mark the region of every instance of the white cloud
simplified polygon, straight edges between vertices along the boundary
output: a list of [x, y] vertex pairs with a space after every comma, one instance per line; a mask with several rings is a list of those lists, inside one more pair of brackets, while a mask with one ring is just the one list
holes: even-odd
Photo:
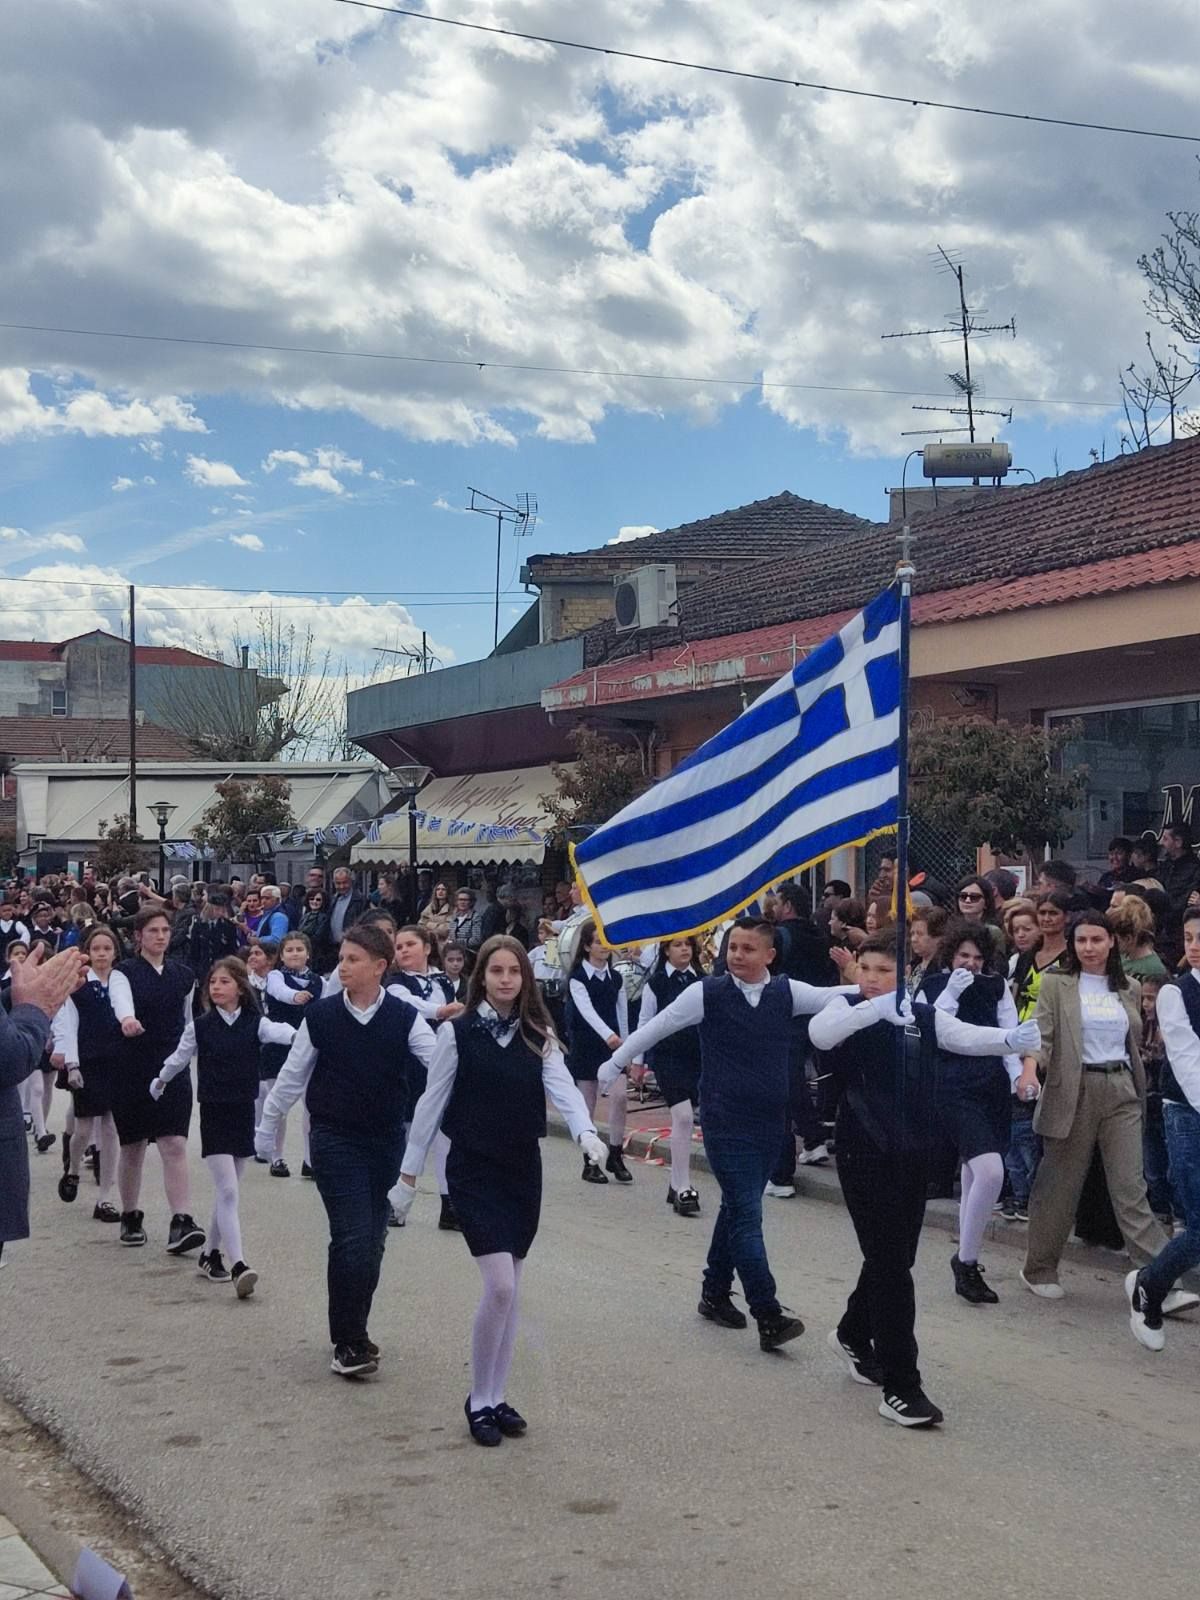
[[112, 493], [123, 493], [135, 487], [133, 479], [126, 476], [119, 476], [112, 481], [111, 488]]
[[299, 468], [305, 468], [309, 466], [309, 457], [297, 451], [291, 450], [272, 450], [262, 463], [263, 470], [270, 473], [280, 466], [289, 465]]
[[34, 556], [40, 556], [52, 551], [63, 551], [82, 555], [86, 548], [81, 536], [57, 531], [46, 534], [34, 534], [25, 529], [11, 526], [0, 526], [0, 568]]
[[188, 454], [183, 473], [197, 487], [216, 488], [245, 486], [247, 482], [232, 465], [221, 461], [212, 461], [204, 457]]
[[236, 510], [236, 515], [245, 518], [254, 516], [254, 512], [251, 510], [244, 507], [238, 507]]
[[142, 484], [146, 486], [156, 486], [156, 478], [150, 475], [144, 475], [142, 479]]
[[363, 463], [360, 459], [352, 458], [335, 447], [320, 447], [308, 454], [292, 449], [271, 451], [262, 463], [264, 471], [270, 473], [283, 466], [296, 468], [290, 479], [295, 486], [313, 488], [334, 495], [346, 494], [345, 485], [334, 475], [339, 472], [353, 476], [362, 475]]
[[265, 548], [264, 541], [253, 533], [239, 534], [230, 535], [229, 542], [234, 545], [253, 552], [262, 552]]
[[453, 514], [466, 514], [466, 508], [452, 503], [445, 496], [439, 495], [432, 503], [433, 509]]
[[137, 447], [139, 451], [146, 453], [156, 459], [161, 459], [164, 448], [162, 441], [158, 439], [148, 439], [140, 441]]
[[27, 367], [0, 367], [0, 440], [36, 435], [77, 433], [87, 437], [117, 437], [159, 433], [166, 429], [188, 432], [207, 432], [206, 426], [190, 404], [170, 394], [153, 399], [115, 398], [99, 390], [79, 388], [61, 391], [49, 405], [41, 401], [33, 388], [31, 370]]
[[625, 525], [620, 528], [617, 535], [612, 539], [607, 544], [614, 545], [639, 540], [659, 531], [655, 525]]
[[315, 488], [327, 493], [341, 495], [345, 493], [344, 485], [325, 467], [316, 467], [303, 470], [295, 474], [291, 481], [297, 486]]

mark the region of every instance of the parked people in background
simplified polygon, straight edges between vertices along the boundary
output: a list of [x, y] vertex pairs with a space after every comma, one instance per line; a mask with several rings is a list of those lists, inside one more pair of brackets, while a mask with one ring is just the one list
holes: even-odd
[[1131, 859], [1134, 845], [1131, 840], [1123, 836], [1117, 836], [1110, 840], [1107, 849], [1108, 869], [1099, 877], [1099, 888], [1109, 892], [1119, 885], [1128, 882], [1134, 875]]
[[263, 917], [257, 930], [260, 937], [268, 938], [280, 942], [289, 930], [289, 922], [287, 914], [283, 908], [281, 889], [275, 884], [265, 884], [260, 892], [260, 896], [263, 909]]
[[907, 986], [910, 996], [916, 993], [931, 965], [935, 960], [941, 940], [949, 923], [949, 914], [940, 905], [914, 910], [910, 924], [909, 946], [911, 954]]
[[337, 960], [337, 947], [332, 937], [330, 912], [328, 908], [328, 897], [323, 887], [310, 887], [306, 894], [303, 914], [300, 921], [298, 930], [308, 938], [312, 951], [313, 968], [322, 976], [333, 970]]
[[1168, 910], [1160, 930], [1159, 947], [1163, 959], [1172, 972], [1178, 965], [1183, 953], [1183, 917], [1188, 908], [1200, 907], [1200, 861], [1194, 853], [1191, 829], [1183, 824], [1174, 824], [1164, 830], [1162, 837], [1163, 858], [1159, 865], [1158, 876], [1168, 900]]
[[203, 985], [214, 962], [240, 953], [242, 942], [241, 931], [231, 917], [229, 895], [226, 890], [214, 888], [208, 897], [202, 915], [192, 921], [184, 959], [192, 971], [196, 984]]
[[366, 898], [355, 891], [352, 874], [346, 867], [338, 867], [333, 874], [333, 896], [330, 907], [330, 934], [335, 947], [339, 946], [345, 932], [359, 921], [367, 906]]
[[994, 889], [990, 881], [981, 875], [971, 874], [960, 879], [955, 891], [955, 903], [958, 917], [971, 923], [984, 925], [993, 948], [993, 955], [998, 962], [1004, 954], [1006, 946]]
[[854, 952], [866, 940], [866, 909], [862, 901], [850, 896], [833, 900], [830, 908], [829, 931], [833, 943]]
[[1051, 859], [1042, 863], [1035, 881], [1035, 889], [1041, 895], [1056, 889], [1073, 890], [1077, 882], [1077, 871], [1067, 862], [1057, 859]]
[[419, 923], [434, 935], [440, 945], [451, 937], [451, 926], [454, 916], [454, 906], [450, 899], [445, 883], [439, 881], [434, 886], [430, 897], [418, 919]]
[[1066, 929], [1071, 897], [1063, 891], [1051, 891], [1039, 896], [1036, 911], [1038, 939], [1030, 948], [1019, 954], [1011, 975], [1014, 996], [1020, 1020], [1027, 1020], [1035, 1014], [1043, 975], [1058, 968], [1067, 949]]
[[461, 943], [474, 954], [481, 948], [483, 941], [483, 914], [477, 903], [478, 898], [474, 890], [460, 887], [455, 896], [454, 913], [450, 926], [450, 936], [454, 942]]
[[1164, 982], [1169, 976], [1167, 968], [1158, 954], [1155, 946], [1154, 919], [1147, 902], [1139, 897], [1126, 895], [1108, 914], [1112, 929], [1117, 938], [1123, 967], [1127, 976], [1139, 979], [1154, 978]]
[[984, 874], [985, 881], [992, 887], [996, 910], [1002, 919], [1010, 904], [1017, 898], [1020, 884], [1016, 874], [1005, 868], [995, 867]]

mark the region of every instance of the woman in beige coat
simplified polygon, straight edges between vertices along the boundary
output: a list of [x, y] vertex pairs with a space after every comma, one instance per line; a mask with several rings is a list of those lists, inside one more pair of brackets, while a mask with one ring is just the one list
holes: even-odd
[[437, 941], [439, 950], [442, 944], [448, 939], [454, 914], [453, 905], [449, 898], [445, 884], [439, 881], [435, 885], [429, 902], [421, 912], [418, 919], [419, 925], [433, 934]]
[[1137, 982], [1125, 977], [1115, 936], [1104, 914], [1089, 911], [1073, 919], [1061, 971], [1048, 970], [1043, 976], [1035, 1015], [1043, 1040], [1038, 1058], [1028, 1058], [1016, 1092], [1024, 1098], [1040, 1098], [1033, 1124], [1043, 1140], [1043, 1156], [1032, 1188], [1026, 1262], [1020, 1278], [1033, 1293], [1052, 1300], [1064, 1296], [1057, 1272], [1094, 1149], [1101, 1151], [1111, 1202], [1130, 1254], [1138, 1266], [1148, 1263], [1166, 1244], [1166, 1236], [1150, 1210], [1144, 1179], [1142, 1149], [1145, 1078], [1140, 1052], [1142, 1029]]

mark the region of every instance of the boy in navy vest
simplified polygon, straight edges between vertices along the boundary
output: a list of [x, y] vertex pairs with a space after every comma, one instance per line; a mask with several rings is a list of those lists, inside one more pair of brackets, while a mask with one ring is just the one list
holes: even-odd
[[368, 1334], [368, 1317], [379, 1278], [391, 1210], [387, 1194], [399, 1177], [407, 1122], [433, 1053], [434, 1033], [411, 1005], [384, 991], [381, 982], [393, 959], [393, 936], [382, 927], [360, 924], [347, 929], [340, 944], [338, 971], [342, 992], [307, 1005], [289, 1054], [265, 1103], [254, 1143], [259, 1158], [274, 1159], [278, 1121], [305, 1094], [311, 1122], [311, 1166], [329, 1220], [328, 1307], [334, 1373], [349, 1378], [364, 1377], [378, 1371], [379, 1350]]
[[1194, 1304], [1194, 1297], [1173, 1287], [1182, 1274], [1200, 1264], [1200, 905], [1185, 910], [1182, 929], [1187, 972], [1160, 990], [1157, 1003], [1159, 1025], [1166, 1053], [1161, 1078], [1164, 1126], [1172, 1184], [1184, 1212], [1185, 1226], [1144, 1269], [1129, 1273], [1125, 1282], [1131, 1308], [1130, 1325], [1135, 1338], [1148, 1349], [1158, 1351], [1164, 1348], [1163, 1318]]
[[789, 1099], [789, 1067], [793, 1017], [814, 1014], [842, 990], [812, 986], [770, 973], [776, 950], [771, 923], [743, 918], [731, 930], [725, 951], [726, 973], [698, 983], [631, 1035], [600, 1070], [599, 1082], [608, 1084], [663, 1039], [687, 1027], [698, 1027], [701, 1050], [700, 1102], [705, 1150], [723, 1196], [712, 1236], [698, 1310], [700, 1315], [727, 1328], [745, 1328], [746, 1319], [730, 1299], [735, 1270], [759, 1331], [760, 1348], [769, 1352], [804, 1332], [802, 1321], [782, 1311], [767, 1258], [762, 1229], [762, 1197], [782, 1144]]
[[897, 1006], [897, 967], [893, 933], [870, 936], [858, 950], [859, 991], [851, 998], [837, 998], [809, 1023], [810, 1041], [840, 1082], [836, 1135], [838, 1177], [864, 1258], [859, 1278], [839, 1324], [827, 1341], [857, 1383], [882, 1387], [879, 1415], [908, 1428], [936, 1426], [944, 1415], [923, 1393], [915, 1332], [915, 1294], [912, 1275], [925, 1209], [930, 1155], [934, 1142], [938, 1048], [962, 1055], [1000, 1055], [1037, 1049], [1040, 1036], [1035, 1022], [1022, 1023], [1015, 1030], [976, 1027], [926, 1004]]

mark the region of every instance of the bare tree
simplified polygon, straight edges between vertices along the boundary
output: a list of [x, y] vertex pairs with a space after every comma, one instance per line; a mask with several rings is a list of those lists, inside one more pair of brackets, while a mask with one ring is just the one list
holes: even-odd
[[1141, 370], [1132, 361], [1119, 377], [1122, 400], [1128, 431], [1122, 440], [1122, 451], [1147, 449], [1166, 428], [1170, 442], [1175, 442], [1178, 433], [1193, 433], [1195, 426], [1190, 414], [1182, 410], [1180, 401], [1197, 376], [1195, 363], [1173, 342], [1166, 357], [1155, 350], [1151, 334], [1148, 330], [1145, 338], [1150, 364]]

